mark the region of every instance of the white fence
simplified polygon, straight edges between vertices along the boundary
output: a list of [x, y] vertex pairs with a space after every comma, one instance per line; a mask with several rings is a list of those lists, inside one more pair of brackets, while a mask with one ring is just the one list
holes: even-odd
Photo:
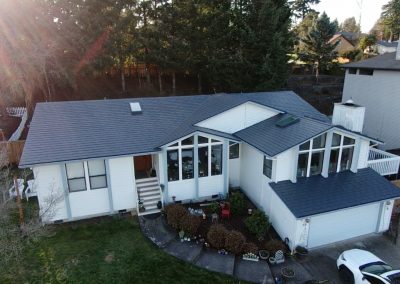
[[400, 156], [395, 155], [375, 148], [370, 148], [369, 156], [368, 161], [368, 167], [372, 168], [373, 169], [381, 175], [383, 176], [387, 175], [396, 174], [399, 172], [400, 162]]
[[9, 141], [16, 141], [20, 138], [25, 127], [26, 121], [27, 123], [28, 115], [26, 109], [27, 108], [17, 108], [19, 109], [23, 109], [24, 111], [21, 116], [19, 116], [20, 112], [18, 115], [14, 115], [17, 117], [21, 117], [21, 121], [18, 127], [14, 132], [9, 139]]

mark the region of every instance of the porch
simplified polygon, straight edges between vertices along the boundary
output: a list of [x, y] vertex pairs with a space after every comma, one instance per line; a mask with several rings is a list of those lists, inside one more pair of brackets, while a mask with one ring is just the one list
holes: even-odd
[[368, 166], [383, 176], [397, 174], [399, 173], [400, 161], [400, 156], [374, 148], [370, 148], [369, 155], [367, 163]]

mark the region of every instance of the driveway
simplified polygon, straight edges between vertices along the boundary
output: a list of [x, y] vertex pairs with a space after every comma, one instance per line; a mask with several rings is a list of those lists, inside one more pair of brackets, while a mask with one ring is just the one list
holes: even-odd
[[[334, 284], [342, 284], [338, 276], [336, 265], [336, 260], [343, 251], [355, 248], [367, 250], [373, 253], [386, 262], [396, 268], [400, 268], [400, 254], [399, 247], [397, 247], [384, 235], [375, 234], [357, 238], [318, 248], [311, 250], [307, 259], [293, 262], [293, 267], [296, 272], [296, 279], [292, 282], [288, 283], [302, 283], [302, 281], [311, 279], [322, 280], [329, 280], [329, 283]], [[274, 274], [278, 274], [280, 270], [280, 267], [273, 267], [272, 269]], [[285, 265], [289, 266], [289, 262]]]

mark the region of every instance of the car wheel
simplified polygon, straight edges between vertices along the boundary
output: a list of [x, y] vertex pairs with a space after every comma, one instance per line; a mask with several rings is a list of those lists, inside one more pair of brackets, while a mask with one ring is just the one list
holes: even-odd
[[342, 265], [339, 269], [339, 273], [340, 279], [341, 279], [343, 283], [350, 284], [354, 284], [354, 276], [352, 272], [346, 267]]

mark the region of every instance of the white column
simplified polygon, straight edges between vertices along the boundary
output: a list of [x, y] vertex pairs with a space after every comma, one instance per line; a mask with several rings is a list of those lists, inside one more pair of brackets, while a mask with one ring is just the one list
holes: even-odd
[[299, 150], [299, 146], [296, 146], [294, 149], [295, 153], [294, 158], [294, 160], [292, 164], [292, 174], [291, 181], [292, 183], [296, 183], [297, 181], [297, 170], [298, 166]]
[[357, 137], [354, 150], [352, 160], [351, 166], [350, 170], [354, 173], [357, 173], [358, 167], [358, 163], [360, 155], [361, 145], [361, 139]]
[[332, 141], [333, 133], [331, 130], [329, 133], [328, 131], [326, 138], [324, 155], [323, 166], [321, 175], [325, 178], [327, 178], [329, 174], [329, 165], [331, 150]]
[[195, 134], [194, 137], [194, 150], [193, 169], [194, 173], [195, 189], [195, 198], [198, 199], [199, 197], [199, 184], [198, 171], [199, 173], [198, 166], [198, 134]]

